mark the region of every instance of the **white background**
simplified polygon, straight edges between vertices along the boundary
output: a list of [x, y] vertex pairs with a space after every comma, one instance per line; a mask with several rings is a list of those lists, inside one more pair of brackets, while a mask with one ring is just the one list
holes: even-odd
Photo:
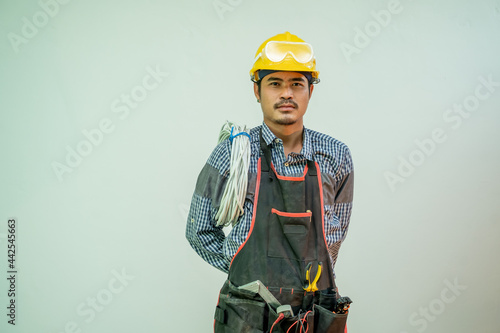
[[[0, 279], [1, 332], [211, 332], [215, 304], [225, 275], [199, 259], [184, 237], [187, 212], [198, 174], [216, 143], [219, 131], [226, 119], [252, 128], [262, 121], [261, 111], [254, 98], [248, 73], [258, 46], [269, 37], [288, 30], [314, 45], [321, 81], [314, 92], [305, 120], [305, 126], [329, 134], [348, 144], [352, 152], [356, 173], [354, 206], [348, 237], [341, 249], [336, 269], [340, 291], [354, 300], [348, 322], [349, 332], [474, 332], [495, 333], [500, 331], [499, 203], [500, 134], [500, 0], [402, 0], [392, 6], [388, 0], [286, 1], [199, 0], [195, 1], [71, 1], [65, 4], [45, 0], [45, 9], [35, 0], [0, 3], [0, 244], [0, 276], [7, 276], [7, 219], [17, 218], [16, 326], [7, 323], [8, 280]], [[133, 93], [141, 99], [126, 116], [121, 96]], [[66, 159], [69, 151], [81, 149], [86, 155], [69, 167]], [[149, 70], [163, 73], [157, 81], [147, 79], [151, 90], [141, 88]], [[466, 101], [470, 110], [459, 117], [452, 108]], [[434, 129], [441, 129], [441, 142], [429, 144]], [[108, 133], [95, 134], [101, 121], [108, 122]], [[90, 144], [83, 132], [94, 133], [95, 144]], [[495, 82], [488, 91], [479, 78]], [[388, 172], [401, 178], [390, 185]], [[64, 172], [54, 170], [54, 165], [67, 165]], [[123, 283], [115, 278], [118, 273], [127, 276]], [[416, 142], [428, 142], [424, 150]]]

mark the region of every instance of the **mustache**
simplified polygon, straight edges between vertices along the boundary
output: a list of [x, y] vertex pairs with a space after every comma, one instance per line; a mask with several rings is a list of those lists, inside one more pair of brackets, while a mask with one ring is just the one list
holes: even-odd
[[279, 108], [280, 106], [287, 105], [291, 105], [295, 107], [295, 108], [299, 108], [298, 107], [297, 103], [292, 100], [283, 100], [279, 102], [275, 104], [274, 103], [274, 108]]

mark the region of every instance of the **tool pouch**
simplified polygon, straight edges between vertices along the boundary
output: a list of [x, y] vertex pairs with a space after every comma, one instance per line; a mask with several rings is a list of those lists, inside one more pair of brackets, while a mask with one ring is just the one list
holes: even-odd
[[[312, 310], [308, 312], [299, 314], [290, 318], [286, 318], [281, 321], [273, 328], [272, 333], [298, 332], [319, 333], [344, 333], [348, 314], [337, 314], [324, 308], [316, 303]], [[270, 314], [268, 322], [269, 324], [267, 333], [269, 332], [274, 322], [279, 316], [270, 308]]]
[[226, 281], [220, 292], [219, 301], [215, 310], [214, 332], [219, 333], [239, 333], [243, 332], [254, 333], [262, 333], [267, 331], [267, 319], [269, 315], [268, 305], [264, 302], [260, 296], [248, 291], [240, 290], [232, 285], [229, 281]]
[[342, 314], [337, 314], [322, 307], [323, 306], [315, 305], [313, 306], [314, 318], [314, 324], [315, 330], [312, 332], [331, 333], [344, 333], [346, 324], [347, 317], [348, 313]]
[[[301, 317], [300, 314], [287, 321], [290, 322], [301, 320], [303, 321], [302, 326], [296, 323], [290, 332], [300, 332], [300, 327], [305, 327], [304, 331], [316, 333], [344, 333], [348, 314], [338, 314], [333, 312], [337, 303], [338, 295], [334, 289], [328, 289], [315, 292], [313, 297], [312, 306], [307, 299], [307, 297], [304, 298], [303, 308], [312, 310], [305, 315]], [[290, 325], [282, 325], [282, 327], [287, 327], [282, 331], [286, 333]]]
[[[273, 325], [278, 318], [278, 313], [271, 307], [257, 294], [247, 291], [238, 289], [227, 280], [221, 290], [215, 313], [214, 330], [215, 333], [239, 333], [243, 332], [254, 333], [259, 333], [270, 332]], [[294, 316], [277, 322], [271, 333], [300, 332], [300, 327], [307, 328], [307, 333], [344, 333], [347, 317], [347, 313], [343, 314], [337, 314], [332, 311], [336, 303], [336, 294], [326, 290], [315, 293], [313, 305], [308, 307], [310, 311], [300, 311]]]
[[321, 290], [317, 301], [313, 306], [315, 332], [336, 333], [344, 333], [347, 319], [348, 313], [342, 314], [338, 314], [334, 312], [335, 306], [339, 297], [335, 290], [331, 289]]

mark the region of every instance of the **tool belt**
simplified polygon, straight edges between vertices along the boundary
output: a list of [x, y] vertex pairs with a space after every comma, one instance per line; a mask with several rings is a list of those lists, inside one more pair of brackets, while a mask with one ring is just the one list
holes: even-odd
[[[215, 314], [214, 331], [218, 333], [239, 333], [243, 332], [254, 333], [280, 333], [304, 332], [313, 333], [344, 333], [348, 313], [338, 313], [332, 312], [336, 309], [338, 296], [335, 290], [331, 289], [312, 292], [298, 291], [293, 295], [296, 304], [291, 306], [292, 311], [282, 312], [271, 303], [267, 302], [259, 293], [239, 288], [226, 281], [221, 291]], [[301, 301], [301, 304], [297, 304], [297, 300]]]

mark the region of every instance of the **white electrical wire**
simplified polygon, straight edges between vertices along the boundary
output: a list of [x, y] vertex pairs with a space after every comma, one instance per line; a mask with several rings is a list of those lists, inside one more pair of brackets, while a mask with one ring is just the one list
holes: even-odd
[[217, 226], [227, 226], [230, 224], [234, 225], [239, 217], [243, 214], [244, 210], [243, 206], [246, 196], [248, 181], [248, 174], [250, 159], [250, 140], [247, 134], [235, 136], [238, 134], [244, 132], [248, 134], [246, 126], [242, 128], [239, 126], [227, 121], [220, 131], [219, 138], [219, 143], [231, 137], [231, 128], [232, 130], [232, 146], [231, 151], [229, 176], [221, 199], [220, 206], [215, 218], [217, 222]]

